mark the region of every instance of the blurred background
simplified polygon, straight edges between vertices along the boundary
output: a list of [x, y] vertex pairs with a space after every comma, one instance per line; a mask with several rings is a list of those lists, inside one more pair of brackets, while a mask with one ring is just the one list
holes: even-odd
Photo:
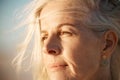
[[[13, 58], [17, 55], [16, 51], [16, 47], [17, 43], [19, 43], [21, 39], [20, 38], [21, 34], [19, 33], [23, 33], [22, 30], [22, 29], [16, 31], [12, 31], [13, 28], [16, 27], [17, 24], [15, 16], [16, 16], [16, 14], [18, 11], [23, 9], [24, 5], [25, 5], [32, 0], [0, 0], [0, 80], [15, 80], [17, 79], [16, 75], [15, 70], [13, 67], [11, 63]], [[30, 76], [30, 74], [24, 73], [23, 72], [21, 79], [19, 80], [32, 80]]]
[[[19, 21], [16, 20], [17, 18], [16, 14], [23, 9], [24, 6], [31, 1], [33, 0], [0, 0], [0, 80], [17, 80], [17, 78], [15, 70], [11, 63], [13, 59], [17, 54], [16, 47], [17, 49], [17, 44], [21, 42], [22, 38], [22, 34], [20, 33], [24, 33], [22, 28], [19, 29], [15, 31], [12, 31], [12, 29], [14, 29], [17, 25]], [[32, 80], [31, 73], [29, 72], [23, 72], [21, 75], [19, 80]], [[112, 0], [113, 2], [116, 1], [120, 1], [118, 0]], [[23, 15], [25, 14], [20, 14]], [[118, 15], [117, 17], [119, 18]], [[101, 0], [103, 1], [105, 0]], [[118, 20], [119, 22], [119, 19]]]

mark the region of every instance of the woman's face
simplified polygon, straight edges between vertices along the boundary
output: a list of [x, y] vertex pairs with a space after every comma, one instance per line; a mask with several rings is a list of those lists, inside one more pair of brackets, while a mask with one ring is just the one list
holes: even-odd
[[[62, 3], [56, 2], [52, 2], [48, 4], [43, 8], [43, 9], [40, 16], [45, 16], [43, 15], [48, 14], [46, 17], [42, 18], [40, 22], [41, 26], [41, 38], [43, 45], [42, 51], [44, 64], [48, 74], [50, 80], [88, 80], [91, 78], [92, 78], [99, 68], [101, 47], [101, 42], [99, 38], [95, 36], [95, 34], [89, 29], [80, 21], [75, 19], [75, 14], [65, 13], [59, 10], [66, 8], [64, 7], [68, 6], [63, 4], [65, 3], [61, 2]], [[51, 13], [55, 11], [57, 11], [56, 15], [54, 12], [53, 14]], [[87, 15], [85, 19], [88, 19]], [[83, 18], [83, 16], [79, 17], [82, 18]], [[49, 14], [50, 13], [52, 14]]]

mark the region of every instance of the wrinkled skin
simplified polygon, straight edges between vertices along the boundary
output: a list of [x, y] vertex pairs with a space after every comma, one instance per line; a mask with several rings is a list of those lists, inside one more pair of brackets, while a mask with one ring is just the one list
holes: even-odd
[[[43, 47], [42, 49], [43, 57], [44, 64], [48, 74], [50, 80], [89, 80], [94, 79], [95, 76], [98, 72], [100, 68], [101, 53], [103, 49], [103, 43], [102, 39], [98, 37], [88, 28], [83, 23], [78, 20], [75, 19], [74, 14], [67, 13], [63, 13], [60, 11], [59, 10], [63, 9], [69, 5], [66, 5], [61, 2], [62, 3], [56, 2], [51, 2], [45, 6], [42, 11], [40, 16], [42, 16], [48, 13], [53, 11], [53, 12], [57, 10], [58, 11], [57, 14], [50, 14], [47, 16], [41, 19], [41, 32]], [[80, 17], [83, 18], [88, 19], [88, 17], [82, 16]]]

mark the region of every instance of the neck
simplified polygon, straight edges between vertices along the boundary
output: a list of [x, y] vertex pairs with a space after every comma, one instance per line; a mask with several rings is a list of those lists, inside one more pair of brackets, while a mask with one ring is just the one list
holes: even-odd
[[111, 75], [110, 66], [108, 65], [109, 66], [104, 66], [100, 67], [98, 71], [94, 74], [94, 77], [89, 80], [112, 80]]

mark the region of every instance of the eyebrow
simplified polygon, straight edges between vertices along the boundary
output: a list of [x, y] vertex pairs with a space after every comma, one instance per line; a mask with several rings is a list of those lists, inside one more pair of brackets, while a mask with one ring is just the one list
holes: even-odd
[[[70, 27], [74, 26], [74, 27], [78, 25], [79, 24], [72, 23], [74, 24], [70, 23], [61, 23], [63, 24], [58, 24], [57, 28], [59, 29], [64, 26], [67, 25], [72, 26]], [[41, 34], [47, 34], [47, 31], [45, 30], [41, 30]], [[74, 30], [71, 31], [74, 32]], [[76, 34], [76, 33], [75, 32], [75, 34]]]
[[44, 30], [39, 33], [43, 34], [41, 33], [46, 33], [48, 32]]
[[[75, 24], [65, 23], [61, 24], [60, 23], [57, 27], [58, 29], [64, 26], [64, 25], [75, 26]], [[40, 32], [44, 33], [47, 32], [43, 30]]]
[[62, 23], [64, 24], [60, 24], [56, 27], [60, 28], [64, 26], [65, 25], [76, 26], [74, 24], [66, 23]]

